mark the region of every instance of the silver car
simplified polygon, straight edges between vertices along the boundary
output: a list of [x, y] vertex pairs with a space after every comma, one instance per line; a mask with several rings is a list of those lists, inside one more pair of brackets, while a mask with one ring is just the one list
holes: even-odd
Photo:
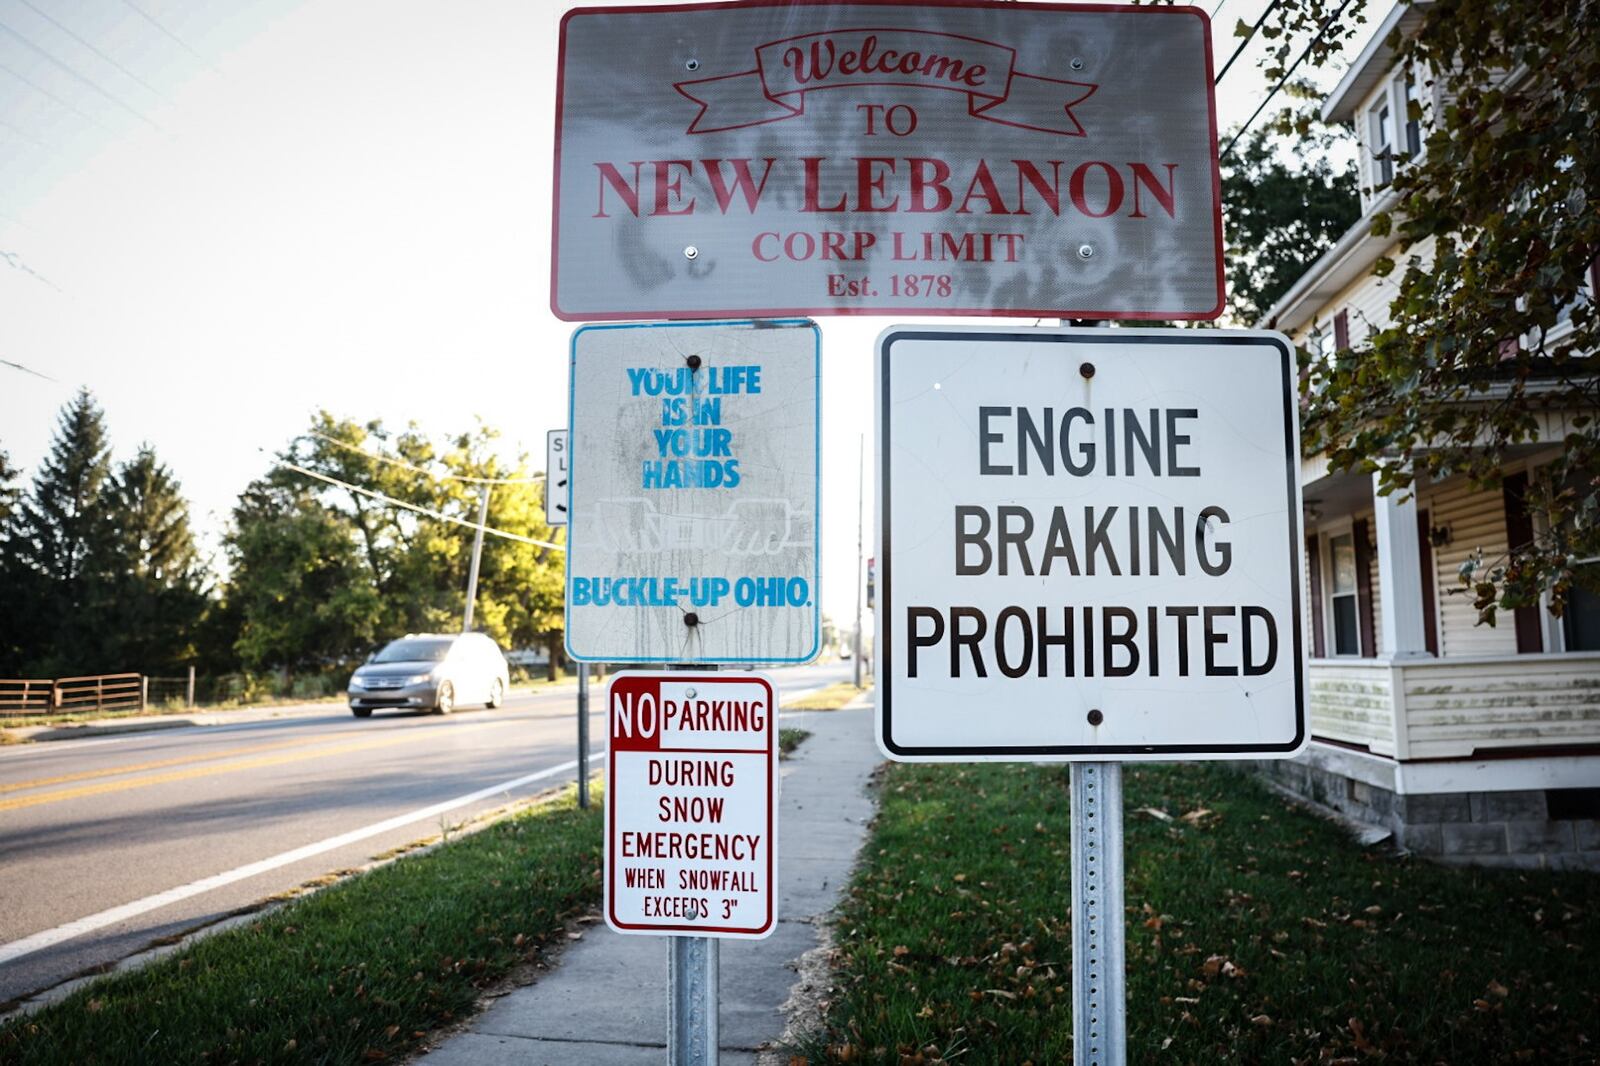
[[366, 718], [377, 708], [429, 709], [448, 715], [459, 703], [481, 703], [490, 708], [501, 706], [509, 683], [507, 663], [497, 644], [483, 633], [458, 634], [409, 634], [388, 644], [355, 671], [347, 687], [350, 708], [355, 717]]

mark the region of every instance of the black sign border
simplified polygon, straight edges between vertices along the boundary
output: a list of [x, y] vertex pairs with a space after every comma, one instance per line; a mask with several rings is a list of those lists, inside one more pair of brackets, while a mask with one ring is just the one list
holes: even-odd
[[[1096, 755], [1115, 762], [1117, 756], [1185, 756], [1238, 757], [1286, 755], [1298, 752], [1306, 742], [1305, 665], [1303, 644], [1300, 557], [1301, 520], [1298, 496], [1299, 457], [1296, 446], [1297, 381], [1294, 351], [1289, 344], [1274, 336], [1228, 334], [1210, 330], [1172, 331], [1170, 336], [1155, 336], [1151, 331], [1125, 332], [1116, 330], [1074, 331], [941, 330], [893, 327], [879, 338], [879, 465], [880, 489], [878, 566], [880, 586], [875, 643], [880, 652], [877, 700], [881, 745], [891, 758], [907, 761], [957, 761], [965, 756], [988, 760], [1074, 757], [1074, 761], [1093, 761]], [[1279, 350], [1282, 387], [1290, 557], [1297, 560], [1292, 587], [1296, 732], [1292, 741], [1284, 744], [1189, 745], [1030, 745], [904, 746], [893, 741], [892, 666], [886, 669], [883, 660], [892, 644], [893, 564], [890, 517], [891, 368], [895, 341], [1001, 341], [1062, 344], [1267, 345]]]

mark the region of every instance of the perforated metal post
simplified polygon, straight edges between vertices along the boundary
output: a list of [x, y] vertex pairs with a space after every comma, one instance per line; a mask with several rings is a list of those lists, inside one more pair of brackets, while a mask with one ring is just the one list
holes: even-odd
[[670, 938], [669, 985], [671, 998], [668, 1040], [668, 1066], [714, 1066], [718, 1061], [719, 1030], [718, 1017], [719, 959], [720, 941], [709, 937], [675, 936]]
[[1126, 1060], [1124, 882], [1121, 765], [1113, 762], [1085, 762], [1071, 765], [1071, 829], [1074, 1057], [1075, 1066], [1123, 1066]]
[[[670, 936], [669, 979], [668, 1066], [716, 1066], [719, 1060], [719, 1014], [720, 940], [708, 937], [690, 936]], [[690, 901], [687, 917], [692, 922], [700, 918], [696, 902]], [[718, 669], [683, 663], [673, 669]]]

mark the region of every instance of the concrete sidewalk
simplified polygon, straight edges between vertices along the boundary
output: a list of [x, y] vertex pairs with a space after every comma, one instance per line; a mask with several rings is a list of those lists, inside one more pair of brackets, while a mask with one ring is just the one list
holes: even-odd
[[[874, 807], [865, 786], [881, 757], [874, 743], [871, 705], [862, 698], [843, 711], [785, 715], [785, 726], [807, 729], [812, 734], [784, 764], [779, 819], [779, 923], [774, 935], [763, 941], [722, 940], [720, 954], [720, 1028], [723, 1066], [752, 1066], [759, 1049], [777, 1040], [786, 1027], [782, 1008], [797, 980], [796, 960], [821, 943], [819, 921], [831, 912], [850, 874]], [[640, 1066], [666, 1061], [668, 938], [651, 936], [621, 936], [598, 924], [563, 954], [556, 968], [535, 983], [504, 996], [457, 1035], [413, 1061], [428, 1066]]]

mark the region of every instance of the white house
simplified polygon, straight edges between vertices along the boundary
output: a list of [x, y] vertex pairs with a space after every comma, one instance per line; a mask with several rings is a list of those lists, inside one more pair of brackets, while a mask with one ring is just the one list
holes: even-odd
[[[1404, 848], [1453, 862], [1600, 867], [1600, 596], [1576, 591], [1562, 619], [1537, 606], [1502, 615], [1497, 626], [1479, 625], [1470, 594], [1458, 593], [1461, 562], [1480, 549], [1490, 562], [1535, 534], [1520, 498], [1532, 470], [1559, 454], [1569, 412], [1548, 415], [1538, 442], [1513, 449], [1498, 490], [1477, 491], [1461, 477], [1419, 485], [1409, 498], [1376, 496], [1370, 475], [1331, 472], [1321, 456], [1303, 461], [1307, 575], [1310, 749], [1294, 762], [1262, 765], [1263, 771], [1298, 792], [1355, 817], [1389, 827]], [[1386, 190], [1396, 168], [1424, 148], [1418, 124], [1407, 119], [1407, 100], [1437, 91], [1405, 77], [1386, 42], [1391, 30], [1411, 31], [1422, 19], [1418, 8], [1402, 5], [1391, 12], [1322, 107], [1325, 121], [1353, 124], [1359, 143], [1364, 216], [1291, 287], [1263, 321], [1314, 353], [1354, 345], [1385, 324], [1396, 281], [1373, 276], [1373, 264], [1397, 242], [1370, 235], [1370, 216], [1394, 200]], [[1589, 299], [1600, 280], [1591, 271]]]

